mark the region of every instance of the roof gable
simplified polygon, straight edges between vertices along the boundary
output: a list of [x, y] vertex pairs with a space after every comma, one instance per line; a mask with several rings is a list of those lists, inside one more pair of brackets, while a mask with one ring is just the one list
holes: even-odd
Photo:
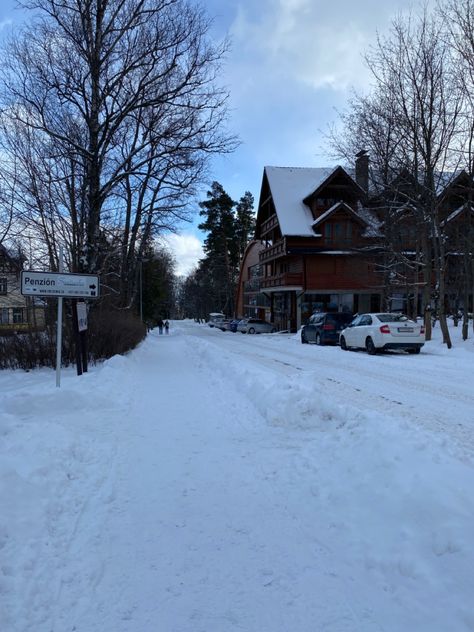
[[368, 222], [360, 217], [350, 206], [343, 202], [338, 202], [329, 209], [320, 215], [317, 219], [312, 222], [312, 227], [315, 228], [327, 220], [338, 211], [342, 210], [347, 214], [351, 216], [352, 219], [362, 225], [367, 227]]
[[474, 214], [474, 207], [467, 202], [459, 207], [449, 214], [447, 218], [442, 222], [441, 221], [441, 226], [445, 226], [447, 224], [452, 222], [460, 217], [469, 210], [471, 214]]
[[336, 166], [332, 171], [324, 180], [320, 182], [314, 190], [303, 199], [304, 204], [309, 204], [313, 198], [318, 196], [323, 189], [334, 181], [338, 176], [342, 176], [348, 180], [354, 188], [358, 190], [361, 196], [361, 197], [365, 197], [366, 193], [348, 172], [341, 166]]
[[363, 192], [347, 172], [340, 166], [329, 168], [302, 168], [265, 166], [264, 171], [264, 176], [267, 180], [282, 235], [291, 236], [315, 236], [312, 226], [314, 218], [310, 208], [306, 203], [337, 175], [345, 175], [353, 184], [356, 189], [360, 189], [362, 197]]

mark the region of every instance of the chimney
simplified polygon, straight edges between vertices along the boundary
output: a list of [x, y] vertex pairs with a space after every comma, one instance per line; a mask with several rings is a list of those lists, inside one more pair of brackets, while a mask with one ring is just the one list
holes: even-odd
[[366, 194], [368, 194], [369, 184], [369, 156], [366, 150], [361, 150], [356, 154], [355, 169], [355, 178], [358, 185], [363, 189]]

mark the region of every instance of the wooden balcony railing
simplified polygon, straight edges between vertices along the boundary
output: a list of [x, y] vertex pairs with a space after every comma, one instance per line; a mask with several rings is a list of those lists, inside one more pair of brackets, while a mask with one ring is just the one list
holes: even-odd
[[270, 218], [263, 222], [261, 226], [261, 236], [263, 236], [271, 231], [278, 223], [277, 215], [273, 214]]
[[259, 253], [259, 259], [260, 263], [267, 262], [271, 260], [286, 255], [286, 246], [285, 241], [286, 240], [282, 239], [272, 246], [269, 247]]
[[303, 280], [303, 273], [284, 273], [282, 274], [268, 277], [261, 279], [261, 289], [269, 288], [295, 286], [302, 286]]

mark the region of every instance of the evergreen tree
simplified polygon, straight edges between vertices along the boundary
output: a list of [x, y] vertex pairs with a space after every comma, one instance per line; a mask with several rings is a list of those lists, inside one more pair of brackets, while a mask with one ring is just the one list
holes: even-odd
[[204, 249], [206, 257], [203, 263], [203, 268], [208, 270], [209, 275], [212, 279], [214, 289], [213, 294], [217, 304], [213, 309], [219, 309], [228, 314], [233, 313], [234, 307], [235, 279], [238, 270], [239, 256], [238, 245], [236, 237], [236, 223], [234, 213], [234, 208], [236, 204], [226, 192], [220, 183], [213, 182], [211, 190], [207, 192], [207, 200], [199, 203], [201, 208], [200, 215], [206, 219], [199, 225], [199, 229], [209, 233], [204, 242]]
[[252, 239], [255, 229], [254, 198], [252, 194], [248, 191], [243, 195], [236, 206], [236, 228], [235, 232], [237, 243], [239, 259], [241, 261], [248, 243]]
[[253, 210], [254, 197], [247, 191], [237, 204], [227, 193], [219, 182], [213, 182], [206, 200], [200, 203], [200, 214], [204, 219], [198, 228], [208, 233], [204, 243], [205, 256], [199, 263], [197, 267], [184, 281], [180, 289], [179, 306], [182, 314], [188, 317], [205, 318], [211, 311], [221, 311], [230, 316], [235, 314], [235, 296], [241, 260], [249, 241], [252, 237], [255, 225]]
[[145, 252], [145, 256], [139, 269], [139, 274], [141, 274], [141, 281], [137, 299], [139, 303], [138, 307], [144, 321], [150, 323], [155, 323], [160, 317], [164, 319], [172, 316], [175, 294], [175, 262], [170, 252], [163, 248], [150, 248]]

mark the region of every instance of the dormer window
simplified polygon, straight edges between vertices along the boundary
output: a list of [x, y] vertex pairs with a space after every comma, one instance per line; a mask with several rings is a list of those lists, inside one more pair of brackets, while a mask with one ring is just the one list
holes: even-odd
[[353, 236], [353, 229], [352, 222], [348, 221], [340, 221], [338, 222], [327, 222], [324, 227], [324, 235], [326, 242], [337, 243], [351, 243]]

